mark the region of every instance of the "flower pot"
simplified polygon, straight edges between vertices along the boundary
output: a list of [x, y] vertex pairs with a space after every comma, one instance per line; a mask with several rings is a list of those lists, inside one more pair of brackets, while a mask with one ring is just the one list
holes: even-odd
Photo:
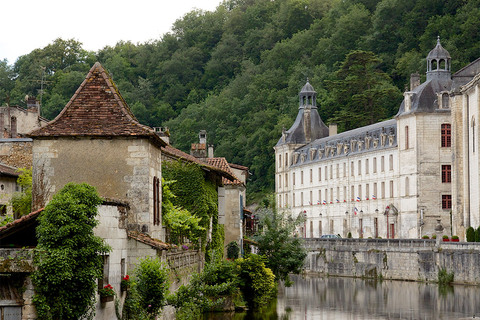
[[112, 301], [114, 300], [114, 296], [101, 296], [100, 299], [101, 303], [105, 303], [111, 301]]
[[459, 239], [451, 239], [451, 242], [459, 242]]
[[447, 238], [446, 238], [441, 239], [445, 242], [449, 242], [450, 240]]

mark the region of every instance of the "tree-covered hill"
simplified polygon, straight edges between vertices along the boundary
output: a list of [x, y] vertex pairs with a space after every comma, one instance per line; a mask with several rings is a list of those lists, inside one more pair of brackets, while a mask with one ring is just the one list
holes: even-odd
[[11, 66], [0, 60], [0, 100], [2, 104], [23, 105], [25, 95], [39, 96], [40, 80], [45, 79], [41, 113], [51, 120], [64, 107], [95, 61], [100, 61], [109, 72], [134, 113], [141, 122], [153, 126], [169, 126], [174, 147], [189, 152], [190, 144], [197, 141], [199, 129], [207, 129], [209, 143], [214, 144], [216, 156], [224, 156], [231, 162], [248, 166], [253, 174], [249, 183], [249, 192], [273, 191], [274, 179], [273, 147], [280, 137], [282, 127], [289, 128], [297, 112], [299, 91], [308, 77], [318, 93], [317, 102], [323, 121], [336, 121], [342, 131], [392, 117], [396, 112], [411, 73], [418, 72], [423, 75], [426, 69], [425, 57], [435, 45], [438, 36], [452, 57], [452, 72], [480, 56], [480, 0], [227, 0], [220, 4], [214, 12], [192, 11], [174, 23], [172, 31], [157, 40], [140, 44], [120, 42], [114, 47], [106, 47], [96, 52], [85, 51], [78, 41], [58, 39], [44, 48], [37, 49], [21, 57]]

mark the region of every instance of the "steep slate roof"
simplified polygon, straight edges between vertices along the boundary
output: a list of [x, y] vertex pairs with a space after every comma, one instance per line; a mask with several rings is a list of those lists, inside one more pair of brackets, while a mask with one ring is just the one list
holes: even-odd
[[237, 178], [235, 176], [231, 170], [230, 166], [226, 159], [223, 157], [216, 157], [214, 158], [207, 158], [206, 161], [211, 165], [221, 169], [231, 174], [231, 175], [236, 178], [233, 180], [229, 180], [224, 177], [222, 179], [223, 184], [226, 185], [243, 185], [243, 183]]
[[200, 160], [193, 156], [173, 147], [169, 145], [161, 147], [162, 153], [163, 153], [172, 157], [176, 159], [186, 160], [186, 161], [195, 163], [201, 167], [207, 170], [215, 171], [222, 176], [222, 180], [226, 179], [229, 181], [234, 181], [236, 178], [231, 171], [227, 171], [215, 166], [209, 164], [205, 162]]
[[57, 117], [45, 126], [31, 132], [28, 136], [41, 138], [42, 137], [92, 136], [101, 137], [121, 136], [126, 137], [147, 137], [153, 140], [157, 144], [161, 146], [166, 144], [150, 127], [140, 124], [137, 120], [120, 94], [111, 78], [98, 61], [90, 70], [85, 79], [65, 107]]

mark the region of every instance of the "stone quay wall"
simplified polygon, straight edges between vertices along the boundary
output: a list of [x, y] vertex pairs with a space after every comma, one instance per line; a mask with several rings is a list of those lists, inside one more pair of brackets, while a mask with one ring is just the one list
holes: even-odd
[[415, 281], [437, 281], [439, 271], [443, 269], [454, 274], [454, 283], [480, 285], [480, 243], [452, 242], [442, 242], [434, 240], [398, 239], [313, 239], [305, 239], [305, 246], [309, 252], [305, 262], [304, 268], [307, 273], [314, 273], [331, 276], [340, 276]]

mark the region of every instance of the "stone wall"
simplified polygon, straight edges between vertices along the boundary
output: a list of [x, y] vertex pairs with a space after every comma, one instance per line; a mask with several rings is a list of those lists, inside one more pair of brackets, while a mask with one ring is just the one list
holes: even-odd
[[470, 243], [437, 242], [433, 240], [366, 239], [306, 239], [305, 246], [309, 250], [305, 265], [305, 271], [319, 273], [324, 275], [375, 278], [415, 281], [438, 281], [438, 271], [443, 268], [454, 273], [454, 283], [480, 285], [480, 244]]

